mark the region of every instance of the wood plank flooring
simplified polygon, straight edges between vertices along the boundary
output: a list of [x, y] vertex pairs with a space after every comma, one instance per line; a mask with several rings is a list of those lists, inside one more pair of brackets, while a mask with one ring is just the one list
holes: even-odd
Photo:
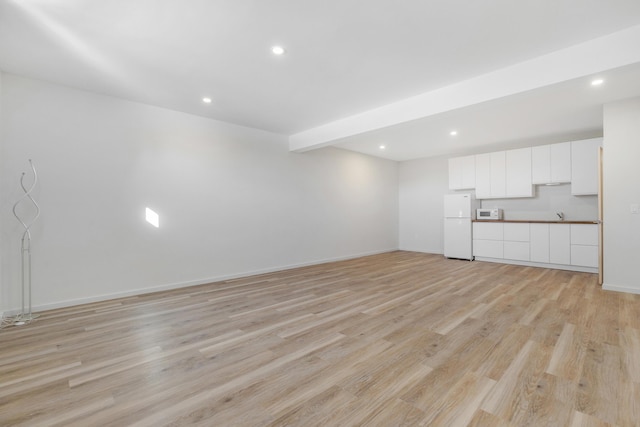
[[158, 426], [162, 425], [235, 426], [640, 426], [640, 296], [603, 291], [597, 284], [597, 275], [530, 267], [450, 260], [441, 256], [398, 251], [379, 255], [181, 289], [43, 312], [33, 324], [0, 330], [0, 426]]

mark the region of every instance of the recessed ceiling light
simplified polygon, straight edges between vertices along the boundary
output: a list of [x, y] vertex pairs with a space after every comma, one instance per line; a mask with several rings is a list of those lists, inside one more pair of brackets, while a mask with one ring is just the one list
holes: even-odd
[[278, 55], [282, 55], [286, 52], [284, 48], [280, 46], [273, 46], [272, 49], [271, 48], [273, 54]]
[[451, 137], [452, 136], [455, 136], [459, 133], [455, 130], [454, 130], [450, 132]]
[[384, 145], [380, 145], [379, 148], [381, 150], [385, 150], [386, 148], [386, 146]]
[[206, 97], [202, 98], [202, 100], [203, 102], [208, 104], [212, 102], [212, 99], [208, 97]]
[[594, 86], [598, 86], [603, 84], [604, 82], [604, 80], [602, 79], [594, 79], [596, 80], [592, 80], [591, 85]]

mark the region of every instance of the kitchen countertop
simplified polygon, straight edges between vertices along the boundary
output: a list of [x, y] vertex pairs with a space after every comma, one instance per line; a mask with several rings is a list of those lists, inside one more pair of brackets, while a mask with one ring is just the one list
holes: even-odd
[[598, 221], [583, 221], [561, 220], [501, 220], [484, 220], [474, 219], [473, 222], [500, 223], [537, 223], [560, 224], [598, 224]]

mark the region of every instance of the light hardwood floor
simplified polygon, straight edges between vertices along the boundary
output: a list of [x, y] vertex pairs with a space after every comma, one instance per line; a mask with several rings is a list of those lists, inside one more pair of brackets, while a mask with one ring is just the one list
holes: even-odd
[[597, 275], [539, 268], [450, 260], [441, 256], [401, 251], [200, 286], [43, 312], [36, 323], [0, 330], [0, 425], [121, 426], [195, 425], [206, 426], [401, 426], [640, 426], [640, 296], [603, 291], [597, 284]]

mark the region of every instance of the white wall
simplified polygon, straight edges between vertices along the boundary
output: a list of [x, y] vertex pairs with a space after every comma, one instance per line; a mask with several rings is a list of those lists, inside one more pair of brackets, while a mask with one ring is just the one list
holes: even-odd
[[[3, 125], [2, 104], [3, 90], [2, 82], [4, 73], [0, 72], [0, 191], [3, 187], [4, 174], [2, 173], [2, 169], [4, 169], [4, 162], [1, 160], [4, 158], [3, 141], [3, 134], [2, 129]], [[2, 250], [2, 240], [0, 240], [0, 321], [3, 317], [5, 305], [3, 302], [2, 281], [3, 273], [4, 255]], [[4, 222], [3, 215], [0, 215], [0, 239], [4, 239], [5, 234], [4, 231]], [[0, 208], [4, 209], [5, 204], [2, 198], [0, 198]], [[0, 196], [4, 197], [4, 193], [0, 192]]]
[[558, 220], [556, 212], [563, 212], [565, 220], [582, 221], [595, 221], [598, 217], [598, 211], [597, 196], [572, 196], [570, 183], [554, 186], [538, 185], [534, 187], [534, 198], [488, 199], [482, 200], [480, 204], [482, 208], [503, 208], [504, 218], [514, 220]]
[[[27, 160], [32, 157], [41, 178], [34, 194], [43, 211], [33, 230], [33, 304], [41, 308], [194, 283], [397, 249], [398, 198], [398, 163], [332, 148], [302, 154], [290, 153], [286, 137], [141, 104], [75, 90], [5, 73], [2, 77], [1, 212], [2, 229], [0, 310], [19, 307], [19, 225], [11, 214], [11, 206], [19, 196], [19, 175], [28, 168]], [[144, 209], [148, 206], [160, 214], [159, 230], [144, 222]]]
[[640, 270], [637, 265], [640, 258], [640, 214], [631, 214], [630, 204], [640, 204], [640, 175], [639, 171], [640, 155], [640, 97], [627, 100], [605, 105], [604, 110], [603, 171], [603, 200], [604, 264], [603, 268], [605, 289], [617, 290], [636, 293], [640, 293]]
[[432, 253], [443, 253], [444, 242], [443, 237], [443, 195], [449, 192], [448, 187], [448, 160], [444, 157], [435, 157], [402, 162], [399, 169], [399, 248], [405, 250]]

